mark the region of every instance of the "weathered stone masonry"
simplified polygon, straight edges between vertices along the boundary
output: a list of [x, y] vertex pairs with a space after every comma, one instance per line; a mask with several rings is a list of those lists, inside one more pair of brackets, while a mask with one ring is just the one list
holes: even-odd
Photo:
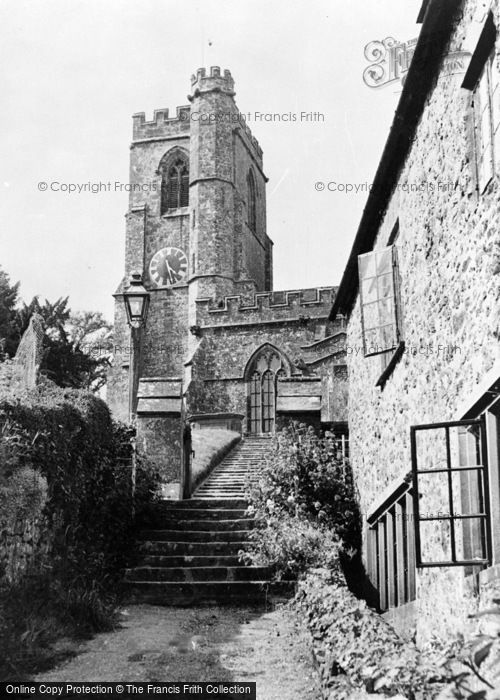
[[[383, 386], [376, 386], [383, 368], [379, 356], [364, 357], [360, 300], [357, 296], [347, 324], [347, 356], [349, 379], [349, 426], [352, 463], [365, 517], [411, 472], [410, 426], [462, 419], [474, 393], [498, 362], [500, 330], [500, 237], [499, 180], [496, 174], [484, 193], [478, 193], [472, 124], [471, 91], [461, 87], [464, 75], [449, 75], [441, 69], [427, 95], [423, 111], [387, 202], [380, 196], [378, 206], [384, 209], [372, 248], [379, 249], [388, 245], [398, 226], [397, 240], [404, 353]], [[442, 567], [417, 570], [417, 598], [411, 619], [422, 642], [434, 632], [445, 636], [463, 628], [466, 616], [477, 603], [473, 595], [474, 579], [463, 567]], [[448, 45], [470, 51], [489, 9], [469, 0], [462, 5]], [[445, 551], [450, 542], [444, 525], [434, 528], [429, 546]], [[444, 509], [442, 492], [437, 488], [425, 501], [434, 513]], [[418, 91], [411, 77], [417, 73], [409, 74], [399, 109], [412, 90]], [[491, 4], [497, 28], [500, 24], [498, 1]], [[499, 62], [500, 41], [497, 33], [495, 61]], [[365, 253], [371, 248], [358, 246], [357, 253]], [[434, 3], [427, 12], [437, 12]]]
[[[135, 369], [139, 376], [136, 403], [139, 445], [162, 465], [171, 496], [178, 497], [181, 474], [181, 435], [183, 419], [196, 414], [233, 413], [241, 414], [245, 431], [273, 430], [286, 416], [345, 430], [346, 407], [344, 343], [346, 335], [341, 323], [327, 320], [335, 292], [334, 288], [272, 292], [272, 242], [266, 232], [266, 179], [261, 148], [242, 118], [234, 100], [234, 80], [229, 72], [213, 66], [208, 73], [202, 68], [192, 77], [190, 106], [177, 107], [176, 116], [169, 119], [168, 109], [157, 110], [149, 123], [143, 113], [135, 115], [130, 170], [131, 192], [126, 231], [125, 276], [115, 295], [115, 357], [108, 394], [114, 413], [128, 420], [130, 330], [127, 325], [123, 297], [133, 271], [139, 271], [150, 296], [150, 308]], [[164, 206], [166, 171], [177, 162], [189, 167], [189, 201], [180, 206]], [[168, 248], [175, 248], [187, 269], [180, 279], [156, 281], [150, 265]], [[267, 387], [256, 397], [256, 375]], [[258, 415], [267, 409], [268, 419]]]

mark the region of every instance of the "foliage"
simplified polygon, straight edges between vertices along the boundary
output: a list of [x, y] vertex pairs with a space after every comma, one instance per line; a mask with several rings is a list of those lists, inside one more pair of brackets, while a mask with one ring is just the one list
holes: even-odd
[[341, 549], [353, 557], [359, 547], [359, 517], [350, 467], [338, 454], [335, 438], [330, 432], [321, 437], [317, 435], [312, 428], [292, 422], [275, 436], [268, 460], [257, 482], [249, 485], [250, 511], [255, 514], [258, 526], [252, 533], [248, 560], [273, 566], [276, 578], [299, 575], [311, 567], [334, 562]]
[[82, 312], [72, 313], [68, 304], [68, 298], [60, 298], [53, 302], [46, 300], [42, 303], [36, 295], [28, 304], [24, 303], [17, 309], [19, 284], [11, 285], [7, 274], [0, 268], [0, 362], [13, 357], [24, 333], [28, 327], [31, 316], [37, 312], [43, 319], [46, 333], [41, 371], [59, 386], [89, 389], [96, 392], [105, 384], [112, 351], [111, 326], [99, 312]]
[[493, 599], [492, 606], [470, 616], [478, 620], [482, 623], [486, 622], [486, 628], [473, 636], [468, 640], [459, 639], [447, 650], [446, 659], [446, 665], [452, 675], [452, 682], [440, 696], [438, 700], [497, 700], [500, 695], [500, 599]]
[[15, 312], [19, 289], [19, 282], [11, 286], [9, 275], [0, 268], [0, 359], [6, 356], [8, 357], [13, 355], [18, 343], [16, 336], [14, 324]]
[[[33, 558], [31, 568], [22, 580], [9, 584], [4, 580], [0, 588], [0, 647], [12, 650], [4, 655], [0, 665], [8, 675], [22, 658], [24, 664], [44, 657], [43, 646], [63, 630], [86, 632], [114, 625], [116, 604], [120, 594], [121, 573], [129, 556], [133, 539], [132, 473], [131, 464], [134, 436], [129, 427], [113, 422], [106, 404], [90, 393], [72, 389], [62, 389], [47, 382], [34, 390], [0, 400], [0, 457], [2, 461], [0, 498], [13, 489], [24, 488], [26, 493], [11, 505], [11, 516], [41, 514], [44, 520], [44, 546]], [[158, 488], [158, 476], [144, 458], [137, 459], [137, 503], [149, 499]], [[25, 488], [36, 477], [41, 489]]]
[[296, 600], [298, 607], [303, 611], [312, 635], [315, 655], [318, 662], [325, 697], [337, 700], [347, 699], [357, 689], [385, 697], [397, 697], [412, 700], [431, 700], [437, 697], [448, 680], [447, 671], [438, 664], [433, 656], [420, 653], [415, 646], [402, 640], [388, 622], [351, 593], [347, 587], [338, 566], [334, 571], [314, 570], [300, 583]]
[[193, 454], [191, 470], [191, 475], [192, 489], [197, 487], [215, 465], [219, 463], [224, 456], [237, 444], [240, 439], [240, 434], [234, 431], [223, 429], [207, 429], [193, 430], [192, 435], [192, 446]]
[[111, 327], [99, 312], [81, 312], [72, 314], [68, 305], [68, 298], [61, 298], [52, 303], [47, 300], [42, 304], [36, 296], [30, 303], [22, 306], [16, 314], [15, 323], [19, 340], [28, 326], [31, 316], [35, 313], [41, 315], [44, 321], [46, 335], [45, 340], [45, 353], [41, 368], [42, 372], [59, 386], [89, 389], [95, 391], [99, 390], [106, 382], [106, 371], [110, 364], [111, 348]]
[[274, 573], [274, 577], [278, 580], [285, 578], [296, 578], [302, 573], [319, 564], [329, 567], [333, 567], [337, 564], [339, 555], [339, 541], [333, 532], [323, 527], [319, 527], [298, 516], [273, 515], [266, 518], [264, 526], [253, 531], [250, 536], [253, 547], [249, 552], [242, 553], [242, 557], [254, 565], [261, 566], [272, 566]]

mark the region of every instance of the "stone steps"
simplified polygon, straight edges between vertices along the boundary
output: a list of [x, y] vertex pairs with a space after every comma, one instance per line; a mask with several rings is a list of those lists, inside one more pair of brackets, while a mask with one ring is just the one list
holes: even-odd
[[234, 448], [199, 487], [191, 499], [182, 501], [165, 501], [153, 505], [141, 518], [142, 528], [138, 534], [139, 561], [137, 566], [127, 569], [125, 578], [132, 601], [168, 605], [190, 605], [232, 603], [262, 603], [272, 596], [293, 595], [294, 582], [269, 583], [270, 571], [265, 567], [245, 566], [241, 553], [246, 549], [255, 521], [248, 513], [245, 497], [247, 480], [256, 480], [271, 444], [267, 438], [247, 438]]
[[145, 555], [141, 557], [141, 563], [143, 566], [175, 568], [176, 567], [198, 567], [202, 568], [209, 567], [231, 567], [240, 566], [241, 562], [239, 556], [237, 555], [208, 556], [172, 555]]
[[247, 542], [239, 541], [233, 541], [229, 542], [224, 539], [218, 539], [217, 541], [201, 542], [184, 541], [170, 542], [160, 541], [154, 540], [140, 543], [139, 550], [141, 554], [148, 555], [179, 555], [191, 557], [192, 556], [223, 556], [236, 555], [245, 548]]
[[250, 566], [238, 565], [240, 566], [228, 567], [207, 566], [203, 567], [157, 567], [145, 566], [137, 567], [128, 571], [135, 581], [152, 581], [156, 582], [160, 581], [173, 582], [204, 582], [215, 581], [219, 582], [240, 581], [266, 581], [269, 577], [269, 572], [267, 568]]
[[[161, 519], [158, 523], [158, 531], [169, 531], [173, 530], [192, 531], [205, 531], [210, 532], [244, 530], [252, 529], [254, 522], [253, 518], [210, 519], [177, 519], [170, 516]], [[141, 538], [143, 533], [141, 532], [138, 537]], [[149, 539], [146, 535], [143, 539]]]
[[170, 543], [179, 542], [184, 542], [211, 543], [215, 538], [229, 542], [245, 542], [248, 536], [249, 530], [244, 528], [244, 530], [220, 531], [216, 532], [212, 531], [196, 530], [156, 530], [142, 531], [139, 535], [139, 541], [153, 541]]
[[263, 604], [268, 598], [289, 597], [293, 595], [294, 589], [294, 582], [288, 582], [270, 583], [265, 581], [198, 582], [192, 583], [180, 583], [152, 581], [143, 581], [137, 582], [130, 579], [128, 585], [132, 600], [150, 604], [176, 606], [207, 605], [242, 604]]

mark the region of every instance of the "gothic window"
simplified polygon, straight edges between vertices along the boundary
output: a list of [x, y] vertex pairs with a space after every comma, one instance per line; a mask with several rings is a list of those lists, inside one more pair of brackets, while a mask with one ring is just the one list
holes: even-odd
[[248, 415], [248, 425], [250, 433], [267, 433], [274, 432], [276, 423], [276, 412], [277, 384], [280, 378], [288, 374], [288, 364], [278, 350], [267, 344], [257, 352], [248, 365], [246, 374], [249, 388], [248, 395], [249, 406]]
[[251, 433], [257, 433], [261, 432], [261, 403], [262, 399], [261, 382], [261, 376], [259, 372], [255, 371], [252, 376], [250, 386], [250, 423], [249, 427]]
[[162, 178], [161, 187], [161, 214], [164, 214], [171, 210], [189, 206], [189, 168], [187, 156], [179, 151], [172, 155], [167, 153], [161, 161], [160, 168]]
[[248, 218], [248, 224], [251, 230], [255, 232], [256, 230], [256, 185], [254, 176], [252, 171], [250, 170], [247, 177], [247, 196]]
[[274, 428], [275, 412], [275, 374], [270, 370], [266, 370], [262, 377], [262, 428], [264, 433], [272, 432]]

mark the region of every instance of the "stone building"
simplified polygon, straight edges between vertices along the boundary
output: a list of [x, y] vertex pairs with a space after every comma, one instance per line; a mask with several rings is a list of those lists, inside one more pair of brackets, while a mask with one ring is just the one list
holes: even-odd
[[[364, 561], [381, 609], [402, 629], [424, 642], [433, 633], [445, 635], [462, 629], [467, 613], [500, 592], [500, 487], [499, 482], [500, 350], [500, 17], [499, 2], [426, 0], [420, 11], [421, 32], [394, 119], [331, 314], [332, 320], [340, 313], [347, 317], [348, 410], [351, 458], [364, 518]], [[460, 54], [458, 65], [448, 58]]]
[[[230, 72], [213, 66], [208, 73], [202, 68], [192, 77], [190, 105], [179, 107], [172, 118], [166, 109], [156, 110], [152, 121], [146, 121], [143, 113], [134, 115], [130, 163], [130, 204], [126, 216], [125, 275], [115, 295], [115, 358], [109, 383], [108, 398], [115, 415], [125, 420], [136, 413], [139, 444], [162, 465], [172, 496], [178, 498], [182, 484], [182, 427], [189, 418], [197, 425], [235, 425], [247, 433], [272, 433], [277, 423], [290, 417], [339, 430], [346, 430], [345, 332], [341, 322], [328, 320], [336, 289], [327, 288], [272, 291], [272, 242], [266, 231], [266, 182], [262, 151], [235, 104], [234, 82]], [[134, 272], [138, 272], [149, 295], [149, 312], [134, 354], [129, 351], [130, 337], [123, 295]]]

